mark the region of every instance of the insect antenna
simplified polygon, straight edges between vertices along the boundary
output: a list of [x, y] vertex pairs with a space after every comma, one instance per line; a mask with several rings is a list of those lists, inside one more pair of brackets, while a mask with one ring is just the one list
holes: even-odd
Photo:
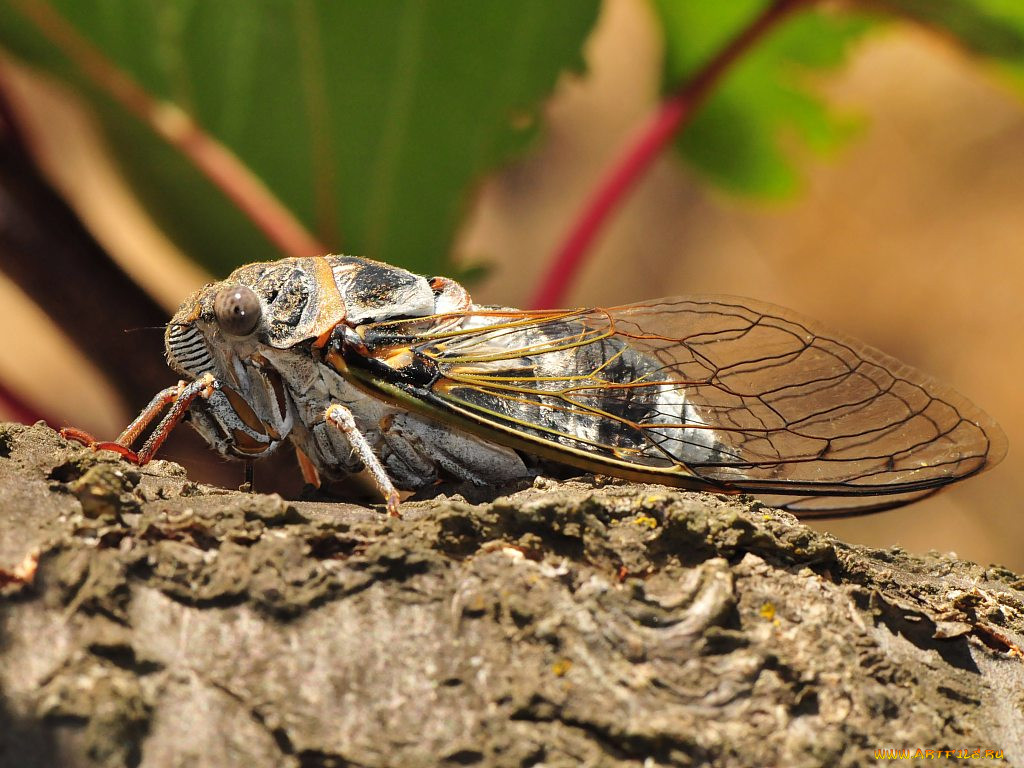
[[144, 331], [158, 331], [163, 333], [169, 324], [162, 324], [164, 325], [148, 326], [144, 326], [122, 329], [122, 333], [129, 334]]

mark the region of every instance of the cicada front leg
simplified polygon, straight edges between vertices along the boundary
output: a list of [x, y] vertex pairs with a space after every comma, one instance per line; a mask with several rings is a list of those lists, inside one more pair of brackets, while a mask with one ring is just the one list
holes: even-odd
[[62, 428], [59, 432], [66, 439], [73, 440], [96, 450], [110, 450], [135, 463], [140, 463], [138, 455], [130, 447], [138, 437], [168, 405], [176, 400], [186, 385], [183, 381], [176, 386], [169, 387], [159, 392], [143, 410], [114, 441], [102, 441], [95, 438], [92, 434], [73, 427]]
[[325, 410], [325, 422], [342, 433], [355, 453], [369, 472], [385, 500], [387, 512], [391, 517], [400, 517], [399, 509], [400, 497], [383, 464], [373, 451], [365, 436], [360, 432], [349, 409], [339, 404], [333, 404]]
[[[62, 436], [97, 450], [111, 450], [141, 467], [152, 459], [170, 433], [181, 421], [191, 405], [198, 398], [209, 398], [220, 386], [211, 374], [206, 374], [192, 382], [180, 382], [159, 392], [135, 419], [125, 429], [115, 441], [99, 441], [89, 434], [76, 428], [65, 428], [59, 431]], [[131, 446], [169, 404], [170, 408], [137, 453]]]

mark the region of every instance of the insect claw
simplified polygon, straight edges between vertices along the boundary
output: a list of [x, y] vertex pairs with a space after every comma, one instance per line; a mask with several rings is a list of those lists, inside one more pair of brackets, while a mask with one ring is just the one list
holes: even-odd
[[91, 434], [82, 430], [72, 427], [66, 427], [60, 429], [58, 433], [63, 438], [67, 440], [77, 442], [87, 447], [89, 447], [99, 442]]

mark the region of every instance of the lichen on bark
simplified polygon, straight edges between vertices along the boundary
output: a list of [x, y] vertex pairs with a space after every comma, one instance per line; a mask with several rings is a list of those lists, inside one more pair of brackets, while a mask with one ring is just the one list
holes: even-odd
[[545, 480], [480, 504], [451, 495], [403, 504], [400, 521], [359, 506], [226, 491], [191, 483], [180, 466], [158, 461], [137, 469], [109, 454], [69, 445], [45, 427], [0, 427], [0, 766], [445, 766], [858, 765], [874, 761], [875, 749], [1003, 750], [1002, 765], [1024, 762], [1024, 579], [1008, 571], [934, 554], [923, 556], [846, 545], [752, 499], [681, 492], [651, 485]]

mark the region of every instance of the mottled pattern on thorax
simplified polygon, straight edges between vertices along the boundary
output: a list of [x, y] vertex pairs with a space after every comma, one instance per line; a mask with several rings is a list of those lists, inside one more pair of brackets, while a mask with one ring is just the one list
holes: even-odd
[[[339, 478], [363, 468], [344, 435], [324, 421], [328, 406], [339, 403], [352, 411], [357, 427], [386, 468], [392, 481], [400, 488], [421, 488], [445, 477], [485, 484], [499, 484], [529, 474], [520, 457], [513, 451], [455, 431], [429, 419], [405, 411], [366, 394], [344, 379], [332, 366], [319, 359], [310, 347], [267, 350], [264, 355], [284, 379], [295, 408], [295, 421], [290, 438], [310, 459], [324, 478]], [[331, 271], [345, 306], [345, 324], [354, 325], [400, 317], [426, 316], [440, 310], [430, 283], [424, 278], [390, 266], [352, 257], [330, 257]], [[284, 280], [284, 285], [295, 283], [295, 277]]]

